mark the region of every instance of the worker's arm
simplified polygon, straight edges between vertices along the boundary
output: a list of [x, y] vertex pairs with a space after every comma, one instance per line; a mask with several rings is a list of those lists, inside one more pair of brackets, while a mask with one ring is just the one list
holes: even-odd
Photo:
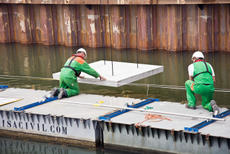
[[98, 78], [100, 76], [98, 72], [97, 72], [92, 68], [91, 68], [86, 62], [82, 64], [82, 71], [96, 78]]
[[215, 83], [216, 82], [215, 77], [215, 73], [213, 67], [210, 65], [212, 73], [213, 82]]
[[101, 76], [101, 75], [88, 65], [88, 63], [84, 62], [81, 66], [81, 70], [86, 73], [96, 78], [100, 77], [100, 80], [105, 80], [105, 78]]
[[192, 75], [193, 77], [194, 68], [193, 64], [191, 64], [188, 66], [188, 70], [189, 80], [192, 80], [193, 82], [193, 78]]

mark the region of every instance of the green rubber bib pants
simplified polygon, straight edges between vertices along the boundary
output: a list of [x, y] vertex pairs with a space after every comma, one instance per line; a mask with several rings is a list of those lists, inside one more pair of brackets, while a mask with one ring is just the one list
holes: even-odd
[[71, 56], [73, 57], [70, 57], [64, 65], [64, 66], [61, 70], [59, 85], [60, 88], [64, 88], [66, 90], [68, 97], [76, 95], [80, 94], [79, 93], [79, 86], [77, 80], [77, 75], [81, 73], [82, 72], [84, 72], [96, 78], [100, 76], [99, 75], [93, 68], [91, 68], [88, 64], [83, 58], [79, 57]]
[[[194, 81], [188, 80], [185, 83], [186, 91], [186, 95], [188, 103], [188, 106], [192, 107], [196, 106], [196, 99], [195, 94], [197, 94], [201, 95], [202, 99], [202, 104], [203, 108], [209, 110], [207, 111], [212, 111], [212, 107], [210, 103], [211, 99], [212, 101], [214, 90], [215, 90], [213, 81], [212, 72], [211, 68], [209, 63], [206, 62], [200, 61], [198, 62], [193, 63], [194, 67], [194, 72], [193, 77]], [[206, 63], [206, 65], [204, 64]]]

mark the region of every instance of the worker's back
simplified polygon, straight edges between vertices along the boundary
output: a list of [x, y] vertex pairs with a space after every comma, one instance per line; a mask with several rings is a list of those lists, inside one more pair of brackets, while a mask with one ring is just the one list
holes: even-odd
[[193, 78], [195, 82], [195, 83], [208, 84], [213, 84], [212, 72], [211, 65], [207, 62], [200, 61], [198, 62], [193, 63], [194, 67], [194, 71]]
[[[61, 70], [61, 75], [65, 75], [67, 77], [75, 77], [76, 79], [76, 75], [78, 76], [77, 74], [80, 74], [80, 73], [82, 70], [82, 64], [86, 63], [85, 62], [84, 59], [80, 57], [73, 56], [69, 58], [64, 65], [64, 66]], [[76, 74], [76, 72], [78, 73]]]

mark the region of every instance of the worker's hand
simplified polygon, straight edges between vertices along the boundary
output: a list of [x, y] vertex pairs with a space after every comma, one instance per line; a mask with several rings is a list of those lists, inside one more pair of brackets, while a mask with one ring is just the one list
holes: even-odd
[[107, 79], [105, 78], [104, 77], [100, 75], [99, 77], [101, 78], [99, 79], [103, 81]]
[[86, 77], [82, 76], [79, 76], [79, 78], [84, 79]]

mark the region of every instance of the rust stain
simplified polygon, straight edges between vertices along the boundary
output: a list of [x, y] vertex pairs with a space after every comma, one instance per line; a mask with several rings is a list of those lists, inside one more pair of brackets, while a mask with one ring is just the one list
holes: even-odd
[[158, 26], [157, 22], [158, 18], [158, 15], [157, 6], [153, 6], [152, 9], [152, 32], [153, 30], [152, 35], [153, 39], [152, 43], [153, 49], [157, 49], [158, 48], [157, 45], [157, 34], [158, 28], [157, 30]]
[[63, 33], [64, 41], [64, 45], [68, 46], [72, 46], [72, 34], [71, 36], [72, 30], [72, 26], [71, 21], [72, 21], [70, 9], [68, 6], [69, 5], [64, 5], [63, 8]]
[[87, 34], [89, 38], [89, 47], [101, 47], [102, 45], [102, 41], [101, 41], [103, 36], [101, 36], [101, 31], [103, 28], [101, 30], [102, 25], [101, 24], [101, 17], [100, 10], [99, 6], [94, 6], [91, 8], [87, 8], [86, 20], [87, 22]]
[[137, 48], [141, 49], [145, 49], [146, 48], [146, 44], [144, 43], [147, 43], [146, 32], [146, 14], [144, 9], [143, 7], [145, 6], [142, 6], [137, 8], [137, 12], [138, 12], [136, 16], [136, 35], [137, 39], [136, 37]]
[[191, 17], [189, 17], [189, 13], [187, 13], [188, 7], [186, 6], [187, 7], [182, 7], [181, 12], [182, 10], [182, 15], [180, 23], [181, 21], [182, 25], [182, 29], [181, 32], [182, 32], [181, 36], [181, 40], [182, 50], [187, 50], [189, 46], [188, 45], [188, 33], [186, 33], [187, 29], [187, 26], [191, 25], [189, 24], [189, 20], [191, 20]]
[[9, 23], [9, 19], [7, 7], [0, 7], [0, 32], [1, 34], [0, 41], [2, 43], [8, 42], [12, 41], [10, 39], [10, 32]]
[[111, 10], [110, 15], [111, 13], [110, 19], [110, 23], [111, 39], [112, 47], [115, 48], [121, 48], [121, 40], [120, 42], [121, 33], [120, 20], [122, 20], [122, 16], [120, 19], [120, 15], [119, 6], [115, 6], [111, 8]]

